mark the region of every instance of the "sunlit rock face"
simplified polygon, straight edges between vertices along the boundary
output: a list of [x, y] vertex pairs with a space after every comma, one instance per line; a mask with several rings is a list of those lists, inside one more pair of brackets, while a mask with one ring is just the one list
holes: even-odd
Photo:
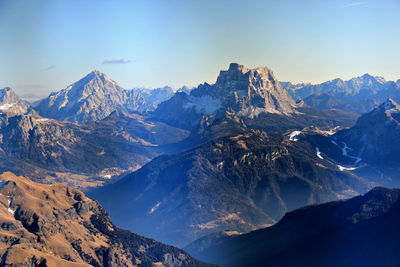
[[261, 114], [272, 113], [289, 115], [294, 112], [296, 105], [294, 101], [286, 91], [275, 78], [271, 70], [266, 67], [262, 67], [254, 69], [249, 69], [237, 63], [231, 63], [227, 71], [221, 71], [217, 79], [216, 83], [212, 85], [205, 83], [194, 89], [188, 94], [181, 92], [177, 92], [171, 99], [160, 104], [154, 114], [156, 117], [174, 124], [180, 124], [187, 127], [198, 124], [204, 115], [212, 115], [218, 117], [230, 115], [246, 118], [253, 118], [257, 117]]

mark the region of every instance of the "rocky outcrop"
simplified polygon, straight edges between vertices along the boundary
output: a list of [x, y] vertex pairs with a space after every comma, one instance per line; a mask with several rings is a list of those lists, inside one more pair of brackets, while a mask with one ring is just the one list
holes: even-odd
[[82, 192], [60, 184], [46, 185], [35, 183], [24, 177], [18, 177], [10, 173], [0, 175], [0, 266], [162, 266], [212, 266], [196, 260], [182, 250], [156, 242], [155, 240], [146, 238], [121, 229], [113, 225], [104, 209], [95, 201], [86, 197]]

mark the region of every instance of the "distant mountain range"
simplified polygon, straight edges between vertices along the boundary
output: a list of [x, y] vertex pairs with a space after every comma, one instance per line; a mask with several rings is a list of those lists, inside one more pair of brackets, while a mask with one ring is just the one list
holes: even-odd
[[336, 166], [319, 158], [316, 149], [307, 142], [293, 141], [279, 134], [270, 134], [257, 130], [242, 134], [214, 139], [195, 148], [172, 155], [167, 155], [156, 158], [137, 171], [118, 182], [91, 192], [90, 196], [98, 200], [109, 211], [112, 218], [117, 224], [148, 236], [152, 236], [161, 241], [177, 245], [184, 245], [206, 234], [227, 229], [242, 232], [247, 232], [273, 223], [289, 211], [304, 205], [349, 197], [368, 190], [370, 183], [350, 173], [340, 171]]
[[400, 222], [400, 189], [387, 189], [378, 187], [362, 196], [358, 196], [349, 200], [309, 206], [290, 212], [283, 217], [276, 225], [260, 230], [241, 235], [234, 233], [227, 233], [201, 239], [184, 248], [198, 258], [230, 267], [239, 266], [374, 266], [396, 266], [400, 264], [400, 257], [398, 253], [400, 247], [398, 226]]
[[147, 101], [153, 104], [154, 108], [155, 108], [161, 103], [173, 97], [176, 91], [181, 92], [189, 93], [191, 89], [189, 87], [185, 86], [176, 90], [168, 86], [164, 86], [166, 87], [152, 89], [144, 88], [138, 88], [132, 89], [138, 91]]
[[213, 266], [196, 260], [185, 252], [172, 246], [168, 246], [119, 228], [114, 225], [105, 211], [97, 202], [86, 197], [82, 192], [61, 184], [49, 185], [38, 184], [24, 177], [18, 177], [10, 173], [5, 173], [0, 176], [0, 238], [1, 242], [0, 261], [0, 266], [188, 266], [197, 266], [202, 267]]
[[303, 99], [305, 103], [313, 107], [324, 109], [335, 108], [358, 113], [364, 113], [370, 111], [380, 103], [384, 101], [388, 98], [392, 98], [396, 101], [400, 101], [400, 79], [396, 82], [392, 81], [387, 81], [382, 77], [366, 74], [362, 75], [364, 76], [353, 78], [347, 81], [340, 79], [336, 79], [319, 84], [293, 84], [289, 82], [281, 82], [282, 86], [289, 91], [289, 92], [294, 99]]
[[[399, 149], [400, 109], [397, 103], [400, 82], [387, 82], [383, 78], [366, 75], [346, 81], [339, 79], [318, 85], [280, 83], [267, 67], [250, 69], [233, 62], [227, 70], [221, 71], [214, 85], [205, 83], [193, 89], [181, 88], [176, 92], [168, 87], [151, 90], [140, 88], [126, 90], [102, 73], [94, 71], [61, 91], [53, 93], [32, 108], [8, 88], [0, 90], [0, 172], [11, 171], [19, 175], [26, 175], [37, 182], [54, 184], [60, 182], [83, 190], [100, 201], [118, 225], [171, 244], [182, 246], [205, 236], [200, 243], [203, 248], [216, 240], [230, 240], [232, 235], [242, 234], [274, 224], [287, 213], [302, 206], [352, 197], [366, 192], [376, 185], [400, 186]], [[145, 259], [143, 265], [160, 262], [159, 258]], [[74, 257], [78, 255], [87, 243], [80, 243]], [[0, 196], [5, 207], [14, 210], [12, 205]], [[99, 262], [100, 256], [89, 251], [89, 255]], [[144, 244], [140, 251], [152, 252]], [[280, 232], [286, 241], [285, 229]], [[272, 240], [280, 248], [279, 240]], [[13, 248], [14, 244], [7, 244], [6, 248]], [[33, 214], [28, 220], [36, 218]], [[173, 257], [175, 263], [181, 262]]]

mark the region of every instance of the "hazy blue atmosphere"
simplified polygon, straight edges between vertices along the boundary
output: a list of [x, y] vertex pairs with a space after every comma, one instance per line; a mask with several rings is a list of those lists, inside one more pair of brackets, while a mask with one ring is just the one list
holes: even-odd
[[387, 79], [396, 80], [400, 78], [400, 34], [400, 0], [376, 1], [347, 1], [343, 0], [327, 1], [318, 0], [266, 1], [207, 0], [201, 1], [92, 1], [60, 1], [56, 0], [40, 1], [0, 0], [0, 87], [10, 86], [19, 94], [32, 93], [45, 96], [51, 91], [58, 91], [94, 69], [104, 72], [125, 88], [144, 86], [149, 87], [158, 87], [166, 85], [177, 87], [184, 85], [195, 86], [205, 81], [214, 83], [220, 69], [227, 69], [229, 62], [237, 62], [252, 67], [267, 65], [272, 69], [279, 80], [298, 82], [321, 82], [338, 77], [346, 79], [366, 73], [383, 76]]

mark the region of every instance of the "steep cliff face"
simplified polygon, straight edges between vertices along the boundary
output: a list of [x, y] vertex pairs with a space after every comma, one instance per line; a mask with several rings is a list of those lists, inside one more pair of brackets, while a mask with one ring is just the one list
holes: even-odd
[[250, 69], [236, 63], [232, 63], [227, 71], [221, 71], [215, 84], [211, 85], [206, 83], [191, 91], [189, 95], [183, 92], [179, 92], [170, 99], [160, 104], [154, 114], [158, 118], [162, 120], [169, 121], [175, 125], [181, 124], [184, 127], [189, 127], [199, 123], [203, 115], [213, 115], [219, 118], [228, 115], [234, 115], [239, 117], [252, 118], [259, 116], [261, 114], [271, 113], [288, 115], [294, 113], [295, 103], [288, 93], [279, 83], [275, 78], [271, 70], [265, 67]]
[[1, 266], [162, 266], [210, 266], [194, 259], [182, 250], [159, 243], [155, 241], [121, 229], [113, 225], [107, 214], [97, 202], [88, 198], [81, 192], [61, 184], [49, 185], [38, 184], [23, 177], [18, 177], [10, 173], [5, 173], [0, 176], [0, 248]]
[[121, 110], [129, 113], [134, 112], [145, 112], [152, 109], [151, 104], [146, 101], [139, 93], [134, 90], [126, 90], [121, 87], [114, 81], [109, 78], [104, 74], [98, 71], [93, 71], [77, 82], [58, 92], [53, 93], [43, 100], [40, 103], [36, 108], [42, 116], [59, 120], [63, 120], [75, 122], [81, 122], [91, 120], [100, 120], [106, 117], [115, 110]]

